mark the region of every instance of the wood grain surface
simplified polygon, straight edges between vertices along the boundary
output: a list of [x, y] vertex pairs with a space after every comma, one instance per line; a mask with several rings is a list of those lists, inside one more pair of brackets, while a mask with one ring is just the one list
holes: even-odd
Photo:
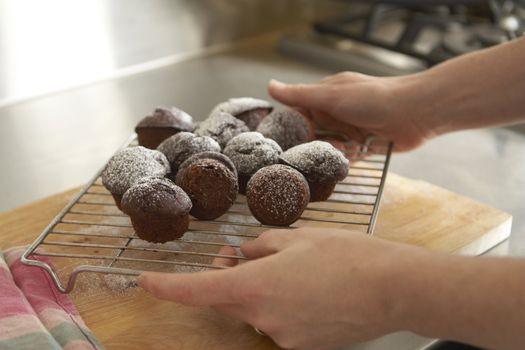
[[[138, 288], [126, 289], [123, 293], [108, 287], [107, 280], [101, 275], [83, 273], [71, 295], [87, 324], [108, 349], [271, 349], [276, 347], [270, 340], [255, 333], [251, 327], [221, 315], [210, 309], [187, 307], [167, 302], [155, 300]], [[376, 229], [376, 235], [386, 239], [417, 245], [438, 251], [459, 254], [480, 254], [508, 237], [510, 232], [512, 218], [509, 214], [424, 182], [411, 180], [389, 173]], [[74, 189], [8, 212], [0, 213], [0, 248], [4, 249], [13, 246], [31, 243], [78, 189]]]

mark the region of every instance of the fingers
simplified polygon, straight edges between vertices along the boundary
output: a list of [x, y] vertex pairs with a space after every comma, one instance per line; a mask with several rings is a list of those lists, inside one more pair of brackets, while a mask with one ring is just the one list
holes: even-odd
[[236, 303], [235, 292], [235, 272], [232, 272], [233, 268], [219, 271], [209, 271], [193, 273], [169, 273], [147, 272], [142, 273], [138, 279], [139, 286], [158, 298], [177, 302], [185, 305], [202, 306], [210, 306], [222, 304], [232, 304]]
[[324, 78], [319, 82], [322, 84], [334, 84], [336, 85], [341, 84], [356, 83], [362, 81], [366, 76], [360, 73], [352, 72], [347, 72], [342, 72], [332, 75], [328, 76]]
[[358, 142], [363, 142], [365, 138], [361, 130], [353, 126], [346, 123], [333, 118], [328, 114], [320, 112], [314, 112], [309, 115], [311, 115], [311, 119], [316, 125], [320, 129], [333, 131], [344, 134], [351, 140]]
[[341, 72], [343, 73], [338, 73], [333, 75], [327, 76], [320, 80], [321, 85], [322, 84], [337, 84], [346, 83], [348, 79], [348, 73], [346, 72]]
[[319, 109], [328, 111], [331, 107], [332, 95], [332, 91], [331, 87], [314, 84], [286, 84], [275, 80], [271, 80], [268, 86], [268, 90], [271, 96], [275, 99], [286, 105], [302, 108]]
[[240, 248], [243, 255], [250, 259], [255, 259], [274, 254], [286, 248], [293, 239], [294, 234], [293, 230], [277, 229], [266, 231], [259, 235], [259, 237], [254, 240], [244, 242]]
[[228, 246], [224, 246], [219, 250], [218, 254], [223, 255], [225, 256], [216, 257], [211, 264], [217, 266], [231, 267], [235, 266], [238, 264], [238, 260], [233, 256], [237, 256], [237, 253], [233, 247]]

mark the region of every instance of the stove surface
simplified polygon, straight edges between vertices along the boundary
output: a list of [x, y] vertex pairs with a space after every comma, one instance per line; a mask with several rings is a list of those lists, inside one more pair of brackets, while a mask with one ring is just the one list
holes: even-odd
[[308, 30], [300, 33], [287, 34], [281, 41], [280, 49], [284, 53], [319, 64], [335, 66], [339, 69], [362, 71], [369, 74], [386, 75], [405, 74], [424, 69], [456, 56], [502, 43], [523, 35], [525, 31], [525, 3], [521, 1], [492, 1], [482, 5], [409, 5], [392, 4], [398, 1], [384, 1], [356, 9], [353, 14], [316, 23]]

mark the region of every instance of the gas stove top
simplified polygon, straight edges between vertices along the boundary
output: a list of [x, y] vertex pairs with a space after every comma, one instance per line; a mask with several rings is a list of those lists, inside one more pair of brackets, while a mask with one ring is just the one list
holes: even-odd
[[[354, 14], [313, 24], [312, 29], [307, 33], [297, 33], [286, 36], [281, 41], [280, 47], [283, 52], [304, 58], [311, 61], [312, 55], [319, 63], [328, 63], [336, 69], [353, 69], [372, 74], [397, 74], [420, 70], [462, 54], [499, 44], [523, 35], [525, 31], [525, 1], [428, 1], [421, 5], [422, 1], [377, 1]], [[332, 48], [332, 57], [322, 57], [331, 55], [327, 48]], [[354, 65], [360, 66], [360, 62], [367, 64], [356, 69]], [[321, 49], [315, 50], [316, 46]]]

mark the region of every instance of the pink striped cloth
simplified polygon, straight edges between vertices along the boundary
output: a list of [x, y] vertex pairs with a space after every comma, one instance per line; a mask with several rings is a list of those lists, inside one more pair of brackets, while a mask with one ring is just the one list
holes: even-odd
[[[41, 350], [54, 349], [67, 349], [84, 350], [103, 349], [101, 343], [94, 337], [86, 326], [68, 295], [60, 293], [54, 285], [49, 275], [40, 268], [27, 266], [20, 262], [20, 256], [25, 252], [25, 247], [16, 247], [0, 253], [0, 350], [37, 349]], [[38, 257], [43, 261], [50, 262], [44, 258]]]

